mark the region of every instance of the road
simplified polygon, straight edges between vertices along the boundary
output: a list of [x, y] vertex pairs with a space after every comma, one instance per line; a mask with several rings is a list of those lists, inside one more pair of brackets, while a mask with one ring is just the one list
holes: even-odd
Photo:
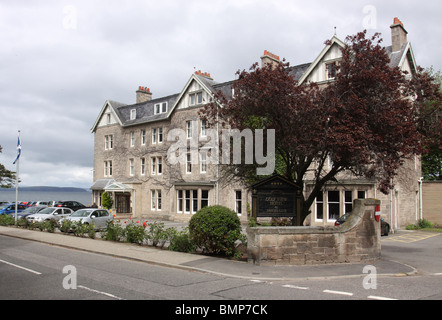
[[233, 278], [211, 274], [166, 267], [80, 251], [4, 236], [0, 236], [0, 299], [79, 300], [229, 300], [251, 300], [255, 301], [276, 300], [383, 300], [393, 299], [404, 300], [433, 299], [438, 300], [442, 299], [442, 235], [435, 234], [431, 237], [409, 238], [405, 235], [392, 235], [382, 240], [382, 258], [403, 262], [417, 268], [417, 274], [410, 276], [378, 276], [370, 270], [358, 277], [319, 279], [315, 280], [303, 279], [295, 281], [264, 281]]

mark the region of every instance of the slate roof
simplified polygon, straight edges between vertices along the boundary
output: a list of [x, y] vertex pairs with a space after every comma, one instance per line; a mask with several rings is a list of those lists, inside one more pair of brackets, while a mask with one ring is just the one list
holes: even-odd
[[[122, 126], [125, 127], [139, 124], [165, 120], [170, 116], [178, 100], [183, 95], [183, 91], [175, 94], [136, 104], [129, 105], [114, 101], [108, 100], [108, 105], [110, 105]], [[232, 96], [232, 88], [234, 80], [222, 83], [218, 83], [212, 79], [195, 73], [189, 81], [189, 84], [192, 79], [196, 79], [202, 84], [213, 94], [221, 91], [229, 100]], [[405, 54], [413, 66], [415, 65], [412, 49], [410, 43], [406, 43], [402, 47], [400, 51], [392, 52], [392, 46], [385, 47], [391, 61], [389, 66], [394, 67], [399, 66]], [[306, 74], [312, 65], [318, 61], [311, 63], [307, 63], [289, 67], [288, 71], [297, 82]], [[159, 114], [154, 114], [155, 104], [163, 102], [168, 102], [168, 112]], [[130, 118], [131, 110], [136, 109], [136, 119], [132, 120]]]

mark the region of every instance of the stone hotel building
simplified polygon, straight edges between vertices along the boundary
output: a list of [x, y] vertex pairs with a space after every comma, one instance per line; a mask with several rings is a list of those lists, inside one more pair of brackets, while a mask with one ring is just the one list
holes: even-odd
[[[107, 191], [113, 196], [113, 212], [117, 214], [130, 214], [137, 217], [186, 221], [201, 208], [208, 205], [220, 204], [235, 210], [244, 223], [248, 220], [247, 213], [252, 193], [243, 185], [224, 181], [217, 165], [211, 164], [205, 152], [187, 152], [179, 163], [169, 161], [167, 151], [176, 141], [167, 141], [168, 133], [174, 129], [181, 129], [183, 140], [198, 137], [200, 151], [204, 151], [204, 142], [208, 140], [206, 123], [198, 116], [199, 110], [209, 101], [216, 92], [221, 91], [227, 96], [231, 96], [233, 81], [217, 83], [209, 73], [196, 71], [189, 79], [180, 92], [165, 97], [154, 97], [149, 88], [139, 87], [136, 93], [136, 102], [127, 104], [109, 100], [105, 102], [91, 130], [94, 135], [94, 165], [93, 202], [100, 206], [102, 192]], [[329, 183], [311, 208], [311, 216], [308, 222], [312, 225], [332, 225], [337, 218], [352, 209], [352, 201], [357, 198], [379, 198], [382, 202], [382, 217], [395, 229], [417, 221], [420, 215], [421, 181], [420, 159], [416, 157], [402, 166], [395, 180], [395, 188], [387, 196], [377, 191], [376, 182], [347, 174], [339, 175], [337, 183]], [[334, 67], [341, 58], [341, 49], [345, 44], [335, 35], [312, 62], [292, 67], [288, 70], [300, 84], [310, 81], [325, 85], [334, 79]], [[392, 67], [397, 67], [412, 74], [416, 72], [416, 65], [412, 47], [407, 38], [407, 32], [399, 19], [395, 18], [391, 31], [392, 45], [386, 48], [390, 56]], [[262, 63], [278, 63], [280, 58], [266, 50], [261, 58]], [[308, 178], [304, 183], [308, 192], [309, 184]]]

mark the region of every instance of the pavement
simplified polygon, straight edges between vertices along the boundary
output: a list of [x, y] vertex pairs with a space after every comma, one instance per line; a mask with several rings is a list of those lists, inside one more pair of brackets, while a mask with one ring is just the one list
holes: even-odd
[[[364, 277], [363, 268], [367, 265], [354, 263], [299, 266], [260, 266], [245, 262], [197, 254], [191, 254], [171, 251], [150, 246], [108, 241], [99, 239], [82, 238], [55, 232], [51, 233], [12, 227], [0, 227], [0, 235], [35, 241], [52, 245], [89, 252], [156, 265], [213, 274], [227, 277], [266, 281], [276, 281], [316, 279], [326, 279], [356, 277]], [[398, 276], [411, 275], [417, 272], [413, 267], [394, 261], [382, 258], [372, 265], [376, 266], [377, 276]], [[174, 226], [179, 227], [181, 223], [175, 223]]]

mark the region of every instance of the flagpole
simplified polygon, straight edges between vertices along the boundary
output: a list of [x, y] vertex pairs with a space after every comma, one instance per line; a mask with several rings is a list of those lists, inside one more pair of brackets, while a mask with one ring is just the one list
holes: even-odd
[[[18, 201], [18, 193], [19, 175], [19, 157], [20, 159], [19, 155], [17, 158], [16, 165], [16, 190], [15, 207], [15, 224], [17, 224], [17, 219]], [[18, 130], [18, 144], [20, 144], [20, 130]], [[18, 145], [17, 147], [19, 147]]]

